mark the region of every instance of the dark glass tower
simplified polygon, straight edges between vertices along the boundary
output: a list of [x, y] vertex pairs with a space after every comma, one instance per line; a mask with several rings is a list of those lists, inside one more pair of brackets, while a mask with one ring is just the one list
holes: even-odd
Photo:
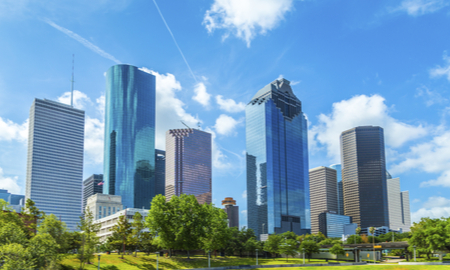
[[105, 132], [104, 155], [104, 183], [103, 194], [121, 195], [123, 206], [127, 208], [144, 208], [149, 209], [152, 198], [156, 195], [155, 172], [155, 76], [140, 70], [136, 67], [129, 65], [115, 65], [108, 70], [106, 76]]
[[86, 207], [87, 199], [94, 194], [103, 193], [103, 188], [102, 184], [103, 180], [103, 175], [101, 174], [94, 174], [89, 177], [83, 181], [83, 205], [82, 210], [84, 213]]
[[156, 194], [160, 194], [165, 195], [165, 166], [166, 152], [162, 150], [156, 149], [155, 150], [155, 164], [156, 170], [155, 168], [156, 190]]
[[292, 231], [298, 234], [309, 232], [310, 224], [308, 158], [307, 139], [307, 122], [301, 108], [301, 102], [293, 93], [289, 81], [282, 79], [274, 81], [257, 92], [246, 108], [246, 139], [247, 161], [247, 180], [248, 226], [255, 231], [256, 235], [264, 234], [281, 233], [288, 231]]
[[361, 126], [342, 132], [340, 137], [341, 143], [342, 177], [344, 198], [344, 207], [345, 215], [352, 217], [354, 223], [356, 223], [362, 228], [371, 227], [389, 226], [388, 202], [387, 189], [385, 156], [383, 128], [374, 126]]

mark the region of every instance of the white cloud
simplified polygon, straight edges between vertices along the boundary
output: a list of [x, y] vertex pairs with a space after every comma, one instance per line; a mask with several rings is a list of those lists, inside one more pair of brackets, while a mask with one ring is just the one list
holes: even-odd
[[207, 91], [206, 86], [203, 84], [205, 83], [199, 82], [201, 83], [197, 83], [194, 89], [195, 94], [196, 95], [192, 97], [192, 99], [198, 102], [205, 107], [208, 107], [211, 96]]
[[[395, 119], [389, 115], [389, 110], [385, 103], [385, 99], [381, 96], [377, 95], [370, 96], [360, 95], [334, 103], [331, 114], [327, 115], [323, 114], [319, 115], [319, 123], [311, 128], [309, 140], [315, 140], [326, 147], [328, 151], [328, 155], [334, 159], [334, 162], [339, 162], [340, 152], [340, 134], [344, 131], [354, 127], [367, 125], [380, 126], [384, 129], [384, 133], [386, 145], [390, 147], [399, 147], [409, 141], [425, 136], [428, 131], [421, 125], [415, 126], [407, 124]], [[309, 144], [314, 146], [314, 143]]]
[[18, 178], [17, 176], [11, 177], [6, 177], [3, 172], [3, 170], [4, 169], [0, 168], [0, 189], [5, 189], [14, 194], [21, 194], [21, 189], [18, 183]]
[[418, 88], [417, 88], [416, 92], [417, 91], [415, 96], [418, 97], [422, 97], [425, 99], [425, 103], [427, 107], [431, 106], [435, 104], [442, 104], [447, 102], [448, 100], [445, 98], [439, 93], [438, 92], [429, 90], [427, 87], [423, 86]]
[[92, 162], [100, 165], [103, 161], [104, 141], [104, 121], [96, 118], [92, 118], [86, 115], [85, 126], [85, 137], [84, 148], [87, 159]]
[[204, 130], [212, 134], [212, 160], [213, 166], [214, 168], [223, 170], [228, 169], [232, 167], [232, 164], [228, 161], [228, 157], [221, 151], [220, 147], [217, 143], [216, 139], [217, 135], [216, 134], [213, 130], [208, 127]]
[[247, 215], [247, 210], [243, 210], [242, 209], [241, 214], [246, 215]]
[[422, 217], [436, 218], [447, 217], [445, 218], [450, 217], [450, 200], [446, 198], [442, 197], [433, 196], [428, 199], [418, 211], [411, 213], [411, 218], [412, 222], [419, 222]]
[[246, 106], [243, 102], [235, 103], [237, 102], [232, 99], [224, 99], [222, 95], [217, 95], [216, 97], [216, 101], [219, 106], [219, 108], [227, 112], [232, 113], [240, 112], [245, 110], [245, 106]]
[[223, 114], [221, 114], [216, 120], [215, 126], [214, 127], [218, 134], [226, 136], [235, 134], [235, 130], [236, 126], [242, 122], [242, 120], [236, 120], [233, 118], [227, 115]]
[[397, 8], [392, 11], [403, 11], [408, 13], [408, 15], [414, 16], [418, 16], [426, 14], [435, 12], [448, 5], [449, 4], [447, 1], [443, 0], [406, 0], [401, 3], [401, 5]]
[[22, 124], [18, 124], [13, 122], [13, 121], [6, 119], [2, 119], [0, 116], [0, 141], [9, 141], [16, 140], [25, 143], [27, 142], [28, 134], [28, 128], [29, 124], [28, 119]]
[[450, 187], [450, 170], [446, 170], [436, 179], [426, 181], [421, 183], [420, 186], [421, 187], [440, 186], [446, 187]]
[[448, 81], [450, 81], [450, 58], [447, 54], [447, 52], [444, 52], [443, 59], [446, 63], [446, 65], [442, 67], [438, 65], [438, 66], [430, 70], [430, 76], [433, 77], [437, 77], [446, 76]]
[[210, 34], [216, 29], [223, 29], [227, 32], [222, 36], [225, 40], [231, 33], [245, 41], [249, 48], [251, 41], [258, 34], [264, 34], [268, 31], [273, 29], [277, 26], [279, 22], [283, 20], [286, 12], [290, 11], [293, 7], [293, 0], [215, 0], [210, 9], [206, 12], [203, 23]]
[[242, 194], [242, 198], [246, 199], [247, 197], [247, 190], [245, 190]]
[[[92, 106], [92, 102], [88, 96], [84, 93], [81, 92], [77, 90], [74, 90], [73, 97], [73, 107], [78, 109], [85, 110], [87, 106]], [[57, 101], [64, 104], [70, 105], [71, 101], [71, 92], [65, 92], [63, 95], [57, 98]]]

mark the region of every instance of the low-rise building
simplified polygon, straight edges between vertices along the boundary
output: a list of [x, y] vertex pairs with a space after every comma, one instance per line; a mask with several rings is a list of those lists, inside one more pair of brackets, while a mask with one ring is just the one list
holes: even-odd
[[24, 207], [25, 201], [25, 197], [26, 196], [22, 195], [13, 194], [4, 189], [0, 189], [0, 199], [2, 199], [9, 203], [9, 206], [14, 209], [17, 213], [20, 213], [22, 208]]
[[338, 213], [334, 211], [323, 211], [319, 216], [319, 231], [329, 238], [333, 238], [337, 237], [341, 238], [345, 233], [345, 226], [352, 223], [352, 217], [348, 216], [336, 214]]
[[101, 219], [108, 216], [113, 215], [123, 209], [121, 196], [117, 195], [113, 195], [103, 194], [98, 193], [93, 195], [87, 199], [86, 207], [85, 211], [91, 211], [94, 217], [94, 220]]

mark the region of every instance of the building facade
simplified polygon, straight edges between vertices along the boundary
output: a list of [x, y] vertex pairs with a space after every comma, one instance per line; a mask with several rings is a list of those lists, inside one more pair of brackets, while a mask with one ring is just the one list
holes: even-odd
[[325, 211], [331, 211], [334, 213], [338, 213], [338, 199], [337, 176], [337, 171], [334, 169], [322, 166], [309, 170], [310, 195], [311, 219], [311, 233], [317, 234], [320, 230], [319, 229], [319, 215]]
[[25, 204], [25, 196], [23, 195], [11, 194], [8, 190], [0, 189], [0, 199], [2, 199], [6, 202], [10, 204], [8, 205], [17, 212], [20, 213], [22, 208]]
[[102, 194], [103, 192], [103, 175], [101, 174], [94, 174], [89, 177], [83, 181], [83, 211], [84, 211], [86, 207], [87, 199], [93, 195], [98, 193]]
[[309, 180], [307, 130], [307, 122], [302, 110], [300, 101], [293, 92], [289, 81], [282, 79], [274, 81], [258, 91], [246, 107], [246, 145], [248, 225], [253, 230], [257, 236], [264, 234], [282, 233], [286, 231], [292, 231], [300, 235], [310, 231]]
[[165, 168], [166, 170], [165, 163], [165, 151], [157, 149], [155, 149], [155, 176], [156, 194], [160, 194], [165, 195]]
[[333, 211], [325, 211], [319, 215], [319, 231], [329, 238], [343, 237], [348, 229], [348, 225], [352, 223], [351, 217], [343, 215], [340, 215]]
[[[119, 221], [120, 216], [126, 215], [129, 223], [132, 223], [134, 215], [138, 212], [142, 215], [144, 221], [147, 216], [149, 211], [144, 209], [127, 208], [110, 215], [94, 221], [95, 224], [100, 224], [100, 228], [97, 234], [101, 243], [105, 243], [109, 237], [111, 237], [113, 233], [112, 228], [116, 226]], [[141, 232], [148, 232], [149, 230], [148, 228], [144, 228]]]
[[130, 208], [142, 208], [149, 209], [152, 198], [156, 195], [155, 170], [155, 76], [145, 72], [131, 65], [114, 65], [106, 72], [105, 119], [104, 160], [104, 177], [103, 194], [120, 195], [124, 206]]
[[28, 146], [26, 186], [26, 198], [32, 199], [35, 203], [36, 207], [48, 214], [53, 214], [66, 223], [69, 229], [76, 230], [82, 211], [82, 185], [84, 142], [84, 129], [85, 115], [83, 111], [55, 101], [35, 99], [30, 110]]
[[335, 169], [337, 173], [337, 190], [338, 210], [338, 214], [340, 215], [344, 215], [344, 203], [343, 190], [342, 175], [342, 171], [341, 164], [333, 164], [329, 166], [331, 167], [329, 168]]
[[401, 194], [402, 215], [402, 220], [403, 226], [401, 227], [403, 232], [409, 232], [411, 227], [411, 219], [410, 208], [409, 191], [402, 191]]
[[389, 226], [388, 202], [384, 142], [383, 128], [374, 126], [362, 126], [345, 131], [340, 135], [344, 202], [344, 209], [345, 215], [352, 217], [353, 221], [361, 227], [374, 227]]
[[166, 132], [166, 183], [165, 194], [168, 201], [173, 196], [178, 196], [182, 194], [195, 195], [199, 203], [212, 203], [212, 196], [212, 139], [211, 134], [197, 129], [191, 129], [173, 129]]
[[222, 206], [224, 206], [223, 210], [227, 213], [228, 219], [228, 227], [235, 227], [239, 228], [239, 208], [236, 204], [236, 201], [232, 199], [234, 198], [228, 197], [226, 197], [222, 202]]
[[111, 195], [98, 193], [88, 197], [85, 210], [86, 212], [90, 211], [93, 214], [94, 220], [101, 219], [107, 217], [116, 213], [123, 210], [122, 200], [121, 196], [117, 195]]

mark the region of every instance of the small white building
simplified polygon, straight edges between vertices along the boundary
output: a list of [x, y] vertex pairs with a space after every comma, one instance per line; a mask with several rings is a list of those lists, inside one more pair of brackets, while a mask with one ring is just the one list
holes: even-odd
[[99, 194], [99, 193], [91, 196], [87, 199], [86, 208], [85, 210], [88, 211], [88, 210], [92, 212], [95, 220], [101, 219], [108, 216], [113, 215], [122, 210], [123, 210], [122, 201], [121, 196], [117, 195]]
[[[109, 237], [113, 234], [112, 230], [114, 226], [118, 223], [120, 215], [121, 216], [126, 215], [127, 218], [130, 223], [133, 222], [133, 217], [136, 212], [139, 212], [142, 216], [144, 220], [147, 215], [149, 210], [145, 209], [129, 208], [125, 209], [100, 219], [97, 220], [93, 223], [100, 224], [101, 226], [97, 236], [101, 238], [99, 239], [102, 243], [106, 242], [108, 237]], [[148, 228], [144, 228], [143, 232], [148, 232]]]

